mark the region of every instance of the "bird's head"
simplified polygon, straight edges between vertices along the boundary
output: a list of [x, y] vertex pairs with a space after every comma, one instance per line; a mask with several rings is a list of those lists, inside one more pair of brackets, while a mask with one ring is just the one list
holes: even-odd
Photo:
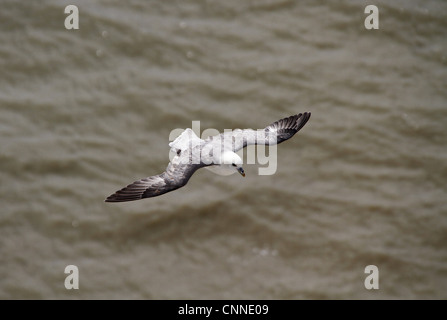
[[235, 170], [244, 177], [245, 177], [245, 172], [242, 166], [243, 161], [239, 155], [234, 152], [230, 151], [228, 151], [223, 154], [222, 159], [222, 164], [224, 165], [228, 165], [234, 170]]

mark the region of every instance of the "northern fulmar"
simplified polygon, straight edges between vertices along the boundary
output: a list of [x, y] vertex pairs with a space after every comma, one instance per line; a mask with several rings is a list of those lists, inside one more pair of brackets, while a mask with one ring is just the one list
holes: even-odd
[[278, 120], [265, 128], [257, 130], [249, 129], [237, 129], [210, 137], [204, 140], [199, 138], [190, 128], [183, 131], [173, 142], [169, 143], [171, 150], [175, 154], [163, 173], [138, 180], [114, 193], [105, 199], [106, 202], [125, 202], [158, 196], [185, 186], [193, 174], [199, 169], [204, 167], [211, 168], [216, 166], [227, 171], [240, 173], [245, 178], [245, 173], [242, 167], [242, 158], [235, 152], [249, 145], [275, 145], [291, 138], [305, 125], [311, 116], [311, 112], [305, 112]]

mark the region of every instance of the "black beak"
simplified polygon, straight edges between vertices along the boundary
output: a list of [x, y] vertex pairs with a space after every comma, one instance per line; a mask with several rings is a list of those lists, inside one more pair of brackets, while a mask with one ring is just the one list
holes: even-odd
[[243, 177], [245, 177], [245, 173], [243, 168], [242, 167], [238, 167], [237, 170]]

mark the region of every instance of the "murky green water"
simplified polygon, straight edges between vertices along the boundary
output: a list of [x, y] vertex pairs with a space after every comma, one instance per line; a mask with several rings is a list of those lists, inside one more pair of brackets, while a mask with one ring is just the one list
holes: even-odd
[[[279, 1], [47, 1], [3, 1], [0, 13], [0, 298], [7, 299], [320, 299], [404, 299], [447, 298], [447, 37], [447, 3], [443, 1]], [[294, 138], [278, 146], [278, 167], [275, 175], [258, 176], [258, 165], [245, 165], [247, 177], [215, 175], [205, 170], [198, 171], [184, 188], [156, 198], [121, 204], [103, 203], [105, 197], [134, 180], [163, 172], [167, 164], [169, 135], [172, 129], [190, 127], [193, 120], [200, 120], [202, 129], [261, 128], [280, 118], [304, 111], [312, 111], [310, 122]], [[379, 30], [364, 29], [364, 7], [373, 3], [379, 8]], [[69, 4], [78, 5], [80, 30], [66, 30], [64, 7]], [[379, 270], [380, 290], [365, 290], [365, 266], [376, 265]], [[66, 265], [79, 267], [79, 290], [67, 290], [64, 285]]]

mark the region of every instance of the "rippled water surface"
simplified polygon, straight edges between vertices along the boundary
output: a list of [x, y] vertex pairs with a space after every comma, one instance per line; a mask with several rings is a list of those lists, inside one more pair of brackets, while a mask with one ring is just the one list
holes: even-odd
[[[277, 0], [243, 1], [3, 1], [0, 16], [0, 299], [410, 299], [447, 299], [447, 3], [443, 1], [373, 1], [379, 10], [379, 30], [364, 29], [366, 1], [299, 1]], [[280, 118], [310, 110], [313, 118], [294, 138], [278, 146], [278, 166], [275, 175], [258, 175], [259, 164], [245, 165], [246, 177], [216, 175], [206, 170], [197, 171], [186, 187], [156, 198], [120, 204], [103, 203], [105, 197], [134, 180], [163, 172], [167, 164], [169, 135], [172, 129], [191, 127], [193, 120], [199, 120], [202, 129], [262, 128]], [[80, 30], [66, 30], [64, 7], [74, 3], [79, 9]], [[79, 290], [67, 290], [64, 285], [66, 265], [76, 265], [79, 270]], [[365, 290], [365, 266], [378, 266], [380, 290]]]

